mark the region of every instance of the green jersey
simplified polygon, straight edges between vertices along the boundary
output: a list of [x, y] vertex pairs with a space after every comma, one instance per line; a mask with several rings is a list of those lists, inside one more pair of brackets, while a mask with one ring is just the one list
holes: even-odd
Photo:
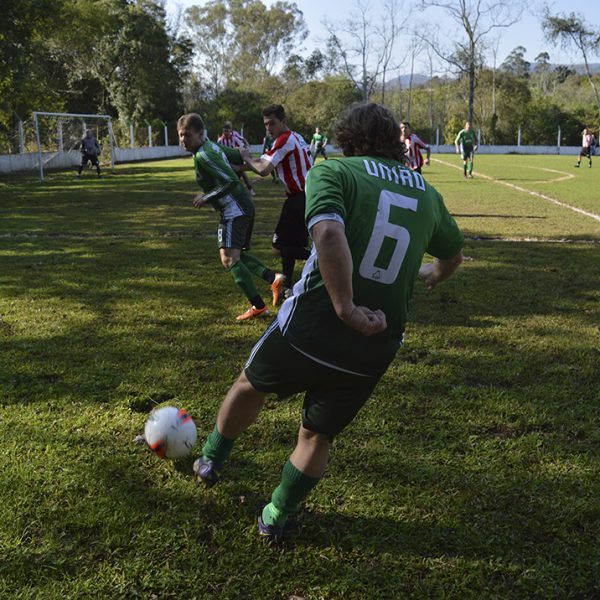
[[283, 334], [296, 349], [317, 361], [343, 370], [365, 375], [376, 375], [384, 371], [401, 343], [406, 320], [409, 301], [425, 251], [442, 260], [454, 257], [463, 246], [463, 237], [456, 223], [447, 210], [439, 193], [425, 182], [422, 176], [392, 159], [373, 157], [351, 157], [340, 160], [323, 162], [309, 170], [306, 188], [306, 219], [309, 229], [321, 220], [335, 220], [343, 222], [354, 265], [352, 280], [354, 303], [374, 310], [380, 309], [386, 314], [387, 330], [367, 338], [346, 325], [337, 317], [319, 270], [319, 259], [314, 248], [304, 268], [302, 278], [294, 287], [293, 296], [285, 302], [278, 314], [278, 322]]
[[194, 162], [197, 182], [205, 194], [203, 198], [217, 210], [221, 212], [223, 217], [229, 219], [244, 215], [254, 215], [254, 206], [250, 198], [230, 164], [243, 164], [239, 150], [220, 145], [206, 139], [194, 156]]
[[314, 144], [316, 149], [319, 149], [324, 145], [326, 141], [326, 137], [325, 136], [321, 134], [315, 133], [312, 138], [311, 143], [312, 144]]
[[477, 145], [477, 141], [475, 133], [471, 128], [470, 130], [462, 129], [458, 134], [455, 140], [455, 145], [462, 145], [463, 148], [467, 146], [471, 148]]

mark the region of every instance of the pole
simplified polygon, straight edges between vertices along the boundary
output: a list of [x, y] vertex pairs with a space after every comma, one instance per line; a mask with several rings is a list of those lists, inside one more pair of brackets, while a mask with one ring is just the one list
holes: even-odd
[[21, 119], [19, 118], [18, 122], [19, 136], [19, 144], [20, 152], [21, 154], [25, 153], [25, 143], [24, 132], [23, 123]]
[[135, 146], [134, 137], [134, 128], [132, 123], [130, 122], [129, 126], [130, 146], [132, 148], [136, 147]]
[[436, 150], [437, 152], [437, 147], [439, 147], [439, 128], [440, 127], [436, 128]]
[[58, 134], [58, 144], [59, 152], [63, 153], [64, 149], [63, 138], [63, 133], [62, 120], [59, 116], [57, 124]]
[[168, 146], [168, 134], [167, 125], [164, 121], [163, 123], [164, 131], [164, 145], [167, 146]]
[[152, 128], [151, 124], [147, 123], [148, 129], [148, 146], [151, 147], [152, 147]]
[[40, 180], [43, 184], [44, 180], [43, 164], [42, 160], [41, 143], [39, 129], [38, 115], [34, 113], [34, 121], [36, 136], [37, 149], [39, 164]]
[[112, 120], [110, 119], [108, 120], [109, 142], [110, 154], [111, 166], [111, 170], [114, 174], [115, 167], [114, 162], [114, 151], [113, 140], [114, 136], [112, 124]]
[[519, 125], [518, 131], [518, 135], [517, 146], [520, 147], [521, 145], [521, 125]]
[[561, 140], [561, 128], [559, 124], [558, 128], [557, 141], [557, 153], [560, 154]]

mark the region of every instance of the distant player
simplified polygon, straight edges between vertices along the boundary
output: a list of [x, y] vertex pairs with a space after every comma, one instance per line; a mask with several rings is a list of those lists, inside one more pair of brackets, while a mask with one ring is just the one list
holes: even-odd
[[269, 312], [253, 281], [252, 274], [262, 279], [273, 287], [274, 281], [282, 279], [282, 275], [272, 271], [256, 258], [245, 251], [249, 249], [255, 213], [253, 202], [241, 184], [239, 178], [230, 165], [229, 159], [243, 165], [239, 151], [217, 145], [206, 138], [204, 122], [198, 114], [192, 113], [181, 116], [177, 124], [178, 136], [184, 147], [193, 154], [197, 181], [203, 192], [194, 198], [193, 203], [198, 209], [208, 203], [221, 215], [218, 230], [218, 243], [222, 265], [228, 270], [237, 285], [252, 306], [235, 319], [241, 321], [268, 316]]
[[[223, 124], [222, 132], [217, 141], [221, 145], [233, 148], [247, 148], [249, 144], [245, 138], [237, 131], [233, 129], [231, 122], [227, 121]], [[237, 174], [244, 182], [250, 194], [254, 196], [255, 192], [245, 172], [242, 171]]]
[[315, 162], [317, 157], [320, 153], [326, 161], [328, 158], [326, 154], [326, 147], [328, 140], [326, 135], [322, 134], [320, 127], [316, 127], [315, 132], [312, 138], [310, 145], [310, 149], [313, 156], [313, 159]]
[[290, 130], [287, 125], [285, 111], [283, 105], [271, 105], [263, 109], [263, 120], [269, 136], [274, 138], [273, 146], [258, 159], [252, 159], [247, 148], [240, 151], [247, 166], [262, 177], [269, 175], [273, 170], [277, 170], [279, 177], [284, 183], [287, 195], [273, 237], [272, 245], [275, 252], [281, 256], [283, 273], [289, 286], [293, 281], [295, 260], [306, 260], [310, 254], [308, 247], [308, 232], [304, 221], [305, 201], [305, 178], [312, 164], [308, 145], [300, 134]]
[[585, 127], [582, 134], [582, 148], [579, 155], [577, 163], [575, 167], [580, 168], [581, 159], [587, 156], [589, 163], [588, 165], [590, 169], [592, 166], [592, 157], [596, 143], [595, 137], [589, 128]]
[[102, 178], [99, 162], [99, 156], [101, 151], [101, 147], [97, 139], [91, 130], [87, 128], [85, 135], [80, 142], [80, 149], [82, 157], [82, 160], [78, 170], [77, 178], [80, 178], [83, 169], [89, 161], [92, 166], [96, 167], [98, 177]]
[[[400, 124], [401, 136], [401, 141], [403, 141], [405, 149], [405, 159], [407, 164], [411, 169], [420, 173], [422, 168], [423, 164], [428, 165], [430, 164], [431, 149], [429, 145], [424, 142], [417, 134], [411, 132], [410, 123], [405, 121]], [[424, 161], [421, 151], [426, 150], [426, 158]]]
[[474, 154], [478, 147], [477, 141], [475, 133], [471, 128], [471, 122], [468, 120], [465, 124], [465, 128], [459, 132], [455, 140], [456, 153], [462, 153], [462, 158], [464, 166], [464, 178], [467, 179], [467, 162], [468, 164], [468, 177], [473, 178], [472, 171], [473, 173]]

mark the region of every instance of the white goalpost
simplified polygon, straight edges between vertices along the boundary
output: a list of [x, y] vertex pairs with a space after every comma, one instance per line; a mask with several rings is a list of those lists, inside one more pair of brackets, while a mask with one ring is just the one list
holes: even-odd
[[44, 169], [51, 167], [64, 167], [76, 166], [80, 161], [79, 145], [87, 129], [95, 130], [96, 136], [102, 147], [104, 141], [108, 141], [109, 159], [112, 171], [114, 171], [116, 141], [114, 135], [111, 115], [78, 114], [35, 111], [32, 113], [34, 124], [40, 180], [44, 183]]

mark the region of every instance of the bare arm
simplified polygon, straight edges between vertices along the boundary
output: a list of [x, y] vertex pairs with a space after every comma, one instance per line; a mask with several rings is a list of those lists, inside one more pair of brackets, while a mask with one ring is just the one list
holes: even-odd
[[451, 258], [446, 260], [442, 260], [434, 258], [433, 262], [423, 265], [419, 270], [419, 277], [424, 280], [424, 282], [428, 290], [432, 290], [437, 285], [450, 277], [457, 269], [460, 265], [463, 259], [463, 252], [461, 248], [458, 254]]
[[252, 158], [248, 149], [246, 148], [240, 148], [240, 153], [245, 164], [249, 169], [253, 171], [262, 177], [269, 175], [275, 168], [271, 162], [261, 158], [255, 159]]
[[366, 336], [370, 336], [385, 330], [387, 326], [385, 314], [380, 310], [373, 311], [366, 307], [356, 305], [353, 300], [352, 276], [353, 268], [352, 258], [345, 234], [344, 225], [335, 221], [325, 220], [317, 223], [312, 227], [311, 232], [317, 251], [320, 271], [334, 308], [337, 315], [345, 324]]

